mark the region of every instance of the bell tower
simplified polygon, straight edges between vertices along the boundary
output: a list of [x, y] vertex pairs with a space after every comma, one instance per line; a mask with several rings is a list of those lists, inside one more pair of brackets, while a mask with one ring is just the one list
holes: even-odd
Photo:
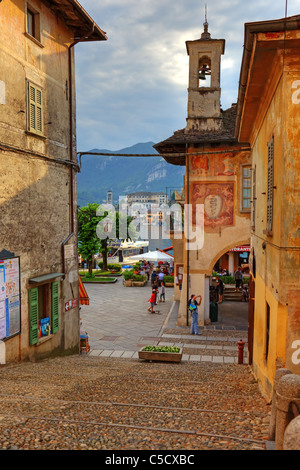
[[186, 132], [191, 130], [204, 131], [218, 131], [221, 127], [221, 121], [220, 100], [221, 96], [220, 79], [221, 57], [224, 53], [225, 47], [225, 39], [212, 39], [208, 31], [207, 12], [205, 9], [205, 16], [204, 29], [200, 39], [192, 41], [186, 41], [187, 54], [189, 55], [189, 74], [188, 95], [187, 118]]

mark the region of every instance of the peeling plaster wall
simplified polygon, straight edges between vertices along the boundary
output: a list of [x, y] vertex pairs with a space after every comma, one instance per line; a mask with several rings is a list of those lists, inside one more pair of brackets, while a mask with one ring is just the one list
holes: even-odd
[[[299, 61], [295, 62], [292, 56], [286, 55], [284, 73], [279, 79], [275, 91], [268, 104], [264, 120], [255, 123], [253, 135], [257, 136], [253, 144], [253, 167], [256, 167], [256, 190], [257, 194], [255, 228], [252, 233], [252, 245], [254, 250], [256, 263], [255, 290], [255, 304], [253, 369], [259, 381], [262, 391], [267, 397], [271, 397], [274, 378], [277, 367], [285, 366], [296, 374], [300, 374], [300, 364], [295, 362], [295, 341], [300, 341], [300, 290], [299, 286], [300, 260], [299, 250], [300, 244], [300, 186], [299, 182], [300, 166], [300, 126], [299, 118], [300, 102], [292, 97], [297, 89], [295, 82], [300, 79], [300, 70]], [[272, 136], [274, 137], [274, 184], [273, 229], [271, 234], [266, 232], [267, 162], [267, 144]], [[266, 311], [268, 303], [270, 310], [269, 344], [267, 345]]]
[[[21, 0], [11, 1], [7, 0], [1, 4], [0, 29], [0, 162], [1, 185], [0, 204], [1, 217], [0, 250], [5, 249], [20, 257], [21, 275], [21, 334], [5, 342], [7, 361], [42, 358], [52, 354], [62, 354], [79, 351], [79, 311], [77, 307], [65, 313], [64, 305], [68, 300], [78, 297], [77, 266], [77, 239], [75, 235], [67, 243], [73, 245], [73, 256], [66, 260], [66, 278], [59, 282], [60, 303], [59, 331], [44, 343], [37, 346], [29, 346], [28, 287], [30, 278], [54, 272], [63, 272], [62, 242], [67, 238], [71, 230], [71, 214], [76, 208], [71, 206], [71, 190], [70, 167], [58, 162], [70, 159], [70, 124], [69, 113], [70, 107], [68, 57], [68, 47], [72, 39], [72, 34], [49, 10], [42, 2], [34, 0], [29, 3], [40, 13], [41, 29], [40, 44], [25, 35], [25, 2]], [[27, 84], [28, 80], [41, 87], [43, 91], [44, 113], [44, 130], [43, 137], [27, 133]], [[76, 202], [76, 183], [73, 182], [74, 199]], [[75, 99], [73, 105], [73, 123], [75, 123]]]

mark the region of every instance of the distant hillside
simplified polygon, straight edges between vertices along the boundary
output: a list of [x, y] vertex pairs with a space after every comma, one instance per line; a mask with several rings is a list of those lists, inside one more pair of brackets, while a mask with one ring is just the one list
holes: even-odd
[[[169, 164], [161, 157], [130, 157], [104, 156], [97, 156], [83, 155], [82, 160], [81, 173], [78, 173], [77, 184], [78, 182], [77, 195], [78, 205], [82, 207], [90, 203], [103, 203], [106, 199], [106, 194], [108, 190], [112, 190], [114, 202], [118, 202], [119, 197], [131, 192], [142, 191], [158, 192], [159, 191], [170, 193], [173, 189], [181, 190], [183, 183], [183, 176], [185, 171], [184, 167]], [[153, 147], [153, 142], [139, 143], [130, 147], [119, 150], [95, 149], [89, 152], [131, 154], [153, 154], [157, 153]]]

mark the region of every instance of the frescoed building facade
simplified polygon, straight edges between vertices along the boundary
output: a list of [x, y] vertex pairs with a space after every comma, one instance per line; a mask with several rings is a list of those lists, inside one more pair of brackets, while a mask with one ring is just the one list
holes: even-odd
[[175, 291], [175, 299], [180, 301], [178, 320], [179, 325], [188, 324], [187, 301], [191, 294], [202, 294], [202, 302], [199, 312], [199, 325], [209, 322], [209, 286], [212, 270], [220, 257], [236, 246], [250, 244], [250, 201], [251, 187], [250, 183], [251, 165], [249, 145], [240, 142], [235, 138], [236, 104], [224, 111], [221, 108], [220, 70], [221, 66], [221, 57], [224, 53], [225, 43], [224, 39], [212, 39], [206, 22], [200, 39], [186, 42], [187, 52], [189, 56], [189, 76], [187, 118], [186, 127], [176, 132], [169, 138], [153, 146], [171, 164], [185, 166], [184, 189], [184, 199], [179, 202], [188, 209], [184, 217], [184, 229], [183, 233], [170, 232], [173, 241], [176, 284]]

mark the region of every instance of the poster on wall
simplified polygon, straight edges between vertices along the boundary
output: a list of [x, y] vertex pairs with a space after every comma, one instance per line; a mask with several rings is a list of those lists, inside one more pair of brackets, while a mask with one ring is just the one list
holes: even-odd
[[19, 257], [13, 257], [15, 258], [0, 259], [0, 340], [6, 339], [20, 333], [21, 323], [20, 319], [21, 315], [20, 308], [20, 266]]

